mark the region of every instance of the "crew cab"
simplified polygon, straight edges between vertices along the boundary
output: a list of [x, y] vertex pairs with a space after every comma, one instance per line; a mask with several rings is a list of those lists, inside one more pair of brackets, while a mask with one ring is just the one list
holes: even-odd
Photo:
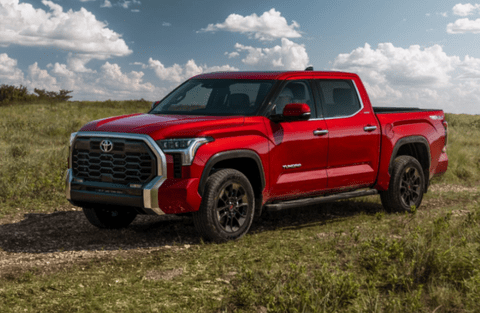
[[199, 234], [207, 240], [222, 241], [239, 238], [248, 232], [254, 218], [261, 215], [263, 210], [278, 210], [361, 196], [379, 194], [384, 208], [389, 211], [406, 211], [419, 207], [433, 177], [447, 171], [447, 125], [443, 111], [412, 108], [373, 107], [359, 76], [354, 73], [310, 71], [290, 71], [286, 72], [228, 72], [201, 74], [186, 81], [160, 101], [154, 102], [149, 112], [107, 118], [90, 122], [71, 135], [69, 163], [66, 179], [66, 197], [72, 204], [82, 207], [86, 217], [94, 225], [101, 228], [119, 228], [128, 226], [138, 214], [191, 214]]

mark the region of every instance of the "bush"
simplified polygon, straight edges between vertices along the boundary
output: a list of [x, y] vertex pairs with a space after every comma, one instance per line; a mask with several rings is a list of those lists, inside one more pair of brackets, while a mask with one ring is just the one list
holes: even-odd
[[4, 84], [0, 86], [0, 104], [6, 104], [22, 102], [26, 103], [31, 102], [35, 102], [39, 101], [46, 102], [62, 102], [67, 101], [73, 97], [69, 95], [72, 91], [62, 89], [58, 92], [50, 91], [45, 91], [45, 89], [39, 89], [35, 88], [34, 91], [37, 95], [33, 94], [29, 94], [27, 87], [21, 85], [18, 87], [11, 85], [6, 85]]

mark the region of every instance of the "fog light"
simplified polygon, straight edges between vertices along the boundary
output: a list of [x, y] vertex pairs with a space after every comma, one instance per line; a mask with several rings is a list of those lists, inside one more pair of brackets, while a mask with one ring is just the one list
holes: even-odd
[[130, 184], [130, 186], [129, 184], [130, 188], [142, 188], [142, 185], [140, 184]]
[[82, 183], [85, 181], [83, 179], [77, 178], [73, 178], [73, 181], [77, 183]]

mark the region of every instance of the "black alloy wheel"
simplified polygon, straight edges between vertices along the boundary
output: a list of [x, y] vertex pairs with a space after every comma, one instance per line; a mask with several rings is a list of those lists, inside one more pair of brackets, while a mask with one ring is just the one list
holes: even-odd
[[215, 210], [216, 210], [217, 221], [224, 231], [230, 233], [234, 233], [240, 229], [245, 223], [247, 219], [248, 207], [248, 197], [244, 188], [240, 184], [228, 182], [222, 190], [219, 195]]
[[404, 171], [401, 179], [400, 188], [400, 194], [404, 205], [410, 207], [415, 206], [420, 196], [420, 192], [422, 188], [420, 184], [422, 180], [418, 171], [415, 167], [407, 167]]
[[411, 211], [413, 207], [418, 208], [421, 204], [425, 188], [425, 178], [423, 170], [418, 160], [410, 156], [403, 155], [398, 157], [394, 160], [390, 182], [388, 190], [380, 192], [380, 195], [382, 204], [387, 211], [394, 212]]
[[255, 209], [255, 201], [253, 189], [247, 177], [242, 173], [233, 169], [222, 169], [211, 175], [208, 179], [202, 197], [202, 202], [199, 211], [194, 212], [193, 217], [194, 223], [197, 230], [204, 239], [219, 242], [223, 242], [240, 238], [247, 233], [252, 223]]

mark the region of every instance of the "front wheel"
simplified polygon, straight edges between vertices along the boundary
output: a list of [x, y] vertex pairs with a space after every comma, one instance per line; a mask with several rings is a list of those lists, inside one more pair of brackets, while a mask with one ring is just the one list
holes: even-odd
[[132, 209], [128, 208], [92, 208], [84, 207], [83, 210], [84, 214], [89, 222], [93, 225], [99, 228], [113, 229], [117, 229], [126, 227], [134, 220], [138, 213]]
[[208, 178], [199, 211], [193, 213], [193, 218], [195, 226], [200, 235], [206, 239], [218, 242], [223, 242], [229, 240], [238, 239], [247, 233], [252, 223], [255, 209], [255, 202], [253, 189], [247, 177], [242, 173], [233, 169], [224, 169], [215, 173]]
[[425, 177], [421, 166], [417, 159], [410, 156], [399, 156], [394, 161], [391, 179], [390, 180], [389, 189], [380, 193], [382, 204], [387, 211], [398, 212], [410, 212], [412, 207], [418, 208], [422, 201], [425, 188]]

